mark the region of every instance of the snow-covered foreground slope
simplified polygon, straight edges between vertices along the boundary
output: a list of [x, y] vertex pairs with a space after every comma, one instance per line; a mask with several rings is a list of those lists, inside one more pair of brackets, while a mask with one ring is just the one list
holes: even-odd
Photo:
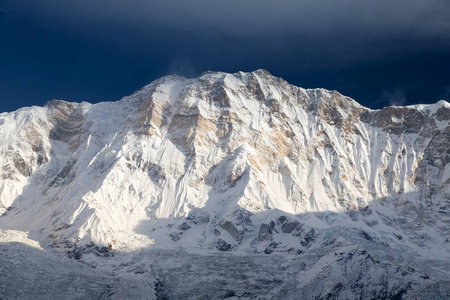
[[[6, 237], [27, 231], [27, 243], [38, 242], [42, 250], [27, 250], [37, 257], [55, 251], [102, 271], [105, 287], [84, 290], [86, 294], [99, 292], [95, 297], [142, 298], [225, 298], [324, 298], [427, 298], [448, 296], [450, 243], [450, 104], [444, 101], [433, 104], [370, 110], [337, 92], [320, 89], [307, 90], [293, 86], [263, 70], [250, 73], [206, 73], [196, 80], [167, 75], [119, 101], [94, 104], [51, 101], [44, 107], [24, 108], [15, 112], [0, 114], [0, 227], [3, 231], [1, 248], [8, 252], [18, 246]], [[0, 296], [14, 298], [16, 294], [0, 286]], [[72, 265], [73, 261], [66, 261], [55, 254], [60, 264]], [[87, 275], [83, 280], [88, 284], [92, 279]], [[8, 271], [0, 266], [0, 276]], [[137, 289], [143, 293], [132, 294]]]

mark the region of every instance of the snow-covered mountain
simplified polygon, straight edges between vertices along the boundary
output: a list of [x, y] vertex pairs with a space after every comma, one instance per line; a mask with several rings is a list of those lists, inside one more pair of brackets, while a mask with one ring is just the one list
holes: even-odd
[[[33, 245], [45, 252], [60, 252], [88, 265], [111, 273], [111, 283], [85, 293], [100, 298], [179, 298], [306, 299], [428, 299], [450, 296], [450, 104], [444, 101], [433, 104], [370, 110], [335, 91], [295, 87], [263, 70], [232, 74], [211, 72], [193, 80], [167, 75], [119, 101], [94, 104], [52, 100], [44, 107], [31, 107], [0, 115], [0, 240], [5, 251], [20, 252], [12, 241]], [[21, 297], [0, 285], [0, 297]], [[28, 249], [32, 256], [45, 255]]]

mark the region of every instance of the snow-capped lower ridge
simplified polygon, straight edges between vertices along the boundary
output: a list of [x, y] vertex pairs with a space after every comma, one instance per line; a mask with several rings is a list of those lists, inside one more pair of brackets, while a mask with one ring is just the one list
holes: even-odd
[[0, 299], [403, 299], [450, 299], [450, 104], [444, 101], [433, 104], [370, 110], [335, 91], [299, 88], [262, 70], [248, 73], [209, 72], [194, 80], [171, 75], [161, 78], [119, 101], [94, 104], [53, 100], [43, 107], [30, 107], [0, 116]]

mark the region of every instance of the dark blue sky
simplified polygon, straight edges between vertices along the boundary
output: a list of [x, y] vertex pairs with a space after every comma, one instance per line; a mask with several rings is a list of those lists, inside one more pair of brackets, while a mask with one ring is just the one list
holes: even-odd
[[395, 104], [431, 103], [443, 99], [450, 100], [450, 0], [399, 0], [395, 1], [327, 0], [238, 0], [219, 1], [215, 0], [126, 0], [65, 0], [0, 0], [0, 111], [11, 111], [23, 106], [42, 105], [52, 99], [95, 102], [120, 99], [159, 77], [174, 73], [188, 77], [197, 76], [208, 70], [232, 72], [253, 70], [263, 68], [295, 85], [308, 88], [319, 87], [336, 90], [371, 108]]

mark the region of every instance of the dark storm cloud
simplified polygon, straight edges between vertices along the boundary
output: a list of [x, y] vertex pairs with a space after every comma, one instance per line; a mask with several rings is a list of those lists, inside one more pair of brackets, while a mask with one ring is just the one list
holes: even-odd
[[450, 29], [450, 2], [446, 0], [398, 0], [394, 1], [380, 0], [376, 1], [346, 0], [271, 1], [267, 0], [216, 1], [212, 0], [173, 1], [128, 0], [130, 1], [106, 0], [90, 1], [86, 0], [70, 1], [47, 0], [31, 1], [18, 0], [17, 5], [29, 11], [77, 28], [90, 26], [99, 27], [111, 25], [138, 27], [154, 26], [156, 24], [170, 28], [199, 31], [207, 30], [212, 28], [230, 35], [242, 37], [275, 35], [293, 32], [317, 36], [331, 36], [351, 33], [376, 38], [401, 35], [411, 38], [432, 38], [447, 37]]
[[111, 23], [117, 22], [122, 24], [125, 22], [143, 25], [153, 22], [180, 27], [208, 24], [227, 30], [233, 30], [240, 29], [234, 34], [254, 34], [259, 31], [247, 26], [256, 26], [263, 31], [285, 29], [290, 27], [308, 29], [304, 27], [314, 24], [314, 32], [328, 31], [329, 25], [352, 27], [357, 24], [363, 29], [372, 28], [386, 29], [393, 31], [400, 29], [415, 29], [421, 34], [441, 34], [448, 30], [450, 22], [447, 18], [450, 6], [447, 0], [401, 0], [393, 1], [381, 0], [375, 1], [353, 0], [318, 0], [298, 1], [241, 0], [217, 1], [211, 0], [171, 1], [131, 0], [127, 1], [111, 0], [103, 0], [91, 1], [86, 0], [70, 1], [47, 0], [33, 1], [16, 0], [15, 3], [30, 11], [54, 17], [67, 22], [97, 22], [101, 20]]
[[[40, 38], [41, 32], [35, 32], [34, 37], [42, 54], [39, 58], [43, 65], [39, 68], [59, 68], [63, 65], [76, 76], [87, 73], [97, 80], [97, 88], [111, 89], [111, 82], [118, 81], [116, 93], [106, 95], [112, 97], [126, 94], [131, 87], [137, 88], [148, 81], [171, 72], [193, 77], [206, 70], [237, 71], [264, 68], [296, 85], [336, 89], [355, 98], [363, 104], [374, 107], [400, 102], [392, 99], [398, 97], [405, 104], [416, 101], [435, 101], [448, 94], [446, 89], [450, 84], [447, 71], [450, 66], [450, 2], [446, 0], [399, 0], [395, 1], [341, 0], [274, 1], [264, 0], [230, 0], [226, 1], [204, 0], [176, 1], [120, 0], [74, 1], [46, 0], [36, 1], [16, 0], [0, 6], [33, 25], [37, 24], [45, 36]], [[45, 38], [50, 44], [68, 55], [56, 54], [57, 63], [45, 55]], [[72, 79], [81, 88], [85, 84], [79, 77]], [[97, 92], [85, 94], [97, 98], [101, 93]], [[25, 53], [26, 59], [36, 54]], [[77, 58], [77, 64], [67, 57]], [[63, 71], [55, 71], [55, 78]], [[30, 41], [26, 46], [34, 47]], [[35, 64], [36, 59], [29, 58]]]

